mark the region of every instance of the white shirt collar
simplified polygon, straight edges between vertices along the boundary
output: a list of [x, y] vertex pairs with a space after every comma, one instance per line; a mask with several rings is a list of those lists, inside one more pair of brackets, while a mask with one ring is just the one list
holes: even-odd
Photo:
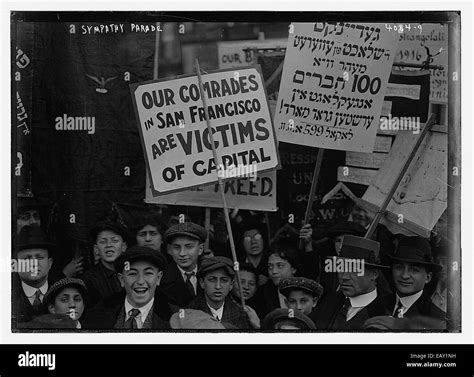
[[405, 312], [420, 298], [423, 293], [423, 289], [415, 294], [409, 296], [399, 297], [398, 292], [396, 296], [396, 301], [395, 308], [397, 307], [399, 302], [401, 302], [404, 308]]
[[368, 306], [371, 302], [375, 300], [377, 296], [377, 291], [375, 288], [374, 290], [368, 293], [364, 294], [358, 296], [350, 297], [349, 298], [351, 305], [352, 308], [362, 308]]
[[[177, 265], [178, 269], [180, 272], [183, 278], [183, 280], [187, 281], [186, 280], [186, 274], [187, 272], [182, 269], [182, 268]], [[197, 264], [194, 269], [190, 272], [194, 272], [195, 275], [193, 276], [195, 277], [197, 273], [198, 267], [197, 269]]]
[[48, 281], [46, 280], [44, 284], [39, 288], [32, 287], [24, 282], [23, 281], [21, 282], [22, 288], [25, 294], [28, 298], [31, 298], [35, 296], [37, 290], [40, 289], [42, 296], [44, 296], [48, 290]]
[[213, 308], [206, 303], [210, 310], [212, 314], [216, 319], [217, 317], [220, 322], [222, 319], [224, 307], [225, 301], [222, 306], [218, 309], [217, 310]]
[[154, 296], [151, 301], [144, 306], [140, 308], [136, 308], [134, 307], [129, 303], [127, 298], [125, 298], [125, 314], [126, 312], [125, 322], [130, 317], [129, 312], [133, 309], [138, 309], [140, 312], [139, 319], [137, 318], [138, 329], [139, 328], [141, 328], [149, 313], [149, 312], [153, 306], [154, 302]]

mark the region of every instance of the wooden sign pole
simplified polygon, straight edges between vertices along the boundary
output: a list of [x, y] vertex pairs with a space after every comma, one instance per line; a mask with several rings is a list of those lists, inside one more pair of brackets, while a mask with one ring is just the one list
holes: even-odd
[[[239, 290], [242, 307], [246, 306], [245, 305], [245, 301], [243, 297], [242, 286], [240, 279], [239, 266], [237, 259], [234, 241], [226, 199], [223, 186], [223, 182], [219, 174], [218, 175], [219, 192], [220, 192], [223, 204], [223, 209], [228, 232], [235, 272]], [[203, 104], [205, 117], [209, 134], [213, 155], [216, 167], [217, 167], [219, 162], [215, 146], [214, 141], [212, 130], [209, 118], [207, 103], [203, 86], [199, 62], [196, 57], [195, 62], [196, 66], [200, 92]]]
[[365, 238], [371, 238], [387, 207], [410, 165], [426, 135], [435, 121], [435, 115], [431, 114], [416, 143], [406, 160], [395, 181], [380, 208], [377, 212], [368, 229], [365, 235]]

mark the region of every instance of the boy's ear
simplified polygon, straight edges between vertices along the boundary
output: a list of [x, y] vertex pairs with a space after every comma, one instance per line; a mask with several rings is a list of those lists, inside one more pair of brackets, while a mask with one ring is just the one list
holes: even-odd
[[50, 303], [49, 305], [48, 303], [48, 310], [50, 314], [55, 314], [56, 312], [54, 305]]
[[199, 283], [201, 288], [204, 289], [204, 282], [203, 278], [199, 278]]
[[122, 243], [122, 252], [125, 252], [128, 246], [126, 242], [124, 240]]
[[433, 274], [431, 271], [429, 272], [427, 272], [427, 277], [425, 283], [426, 284], [427, 284], [431, 281]]
[[121, 287], [124, 288], [124, 280], [123, 273], [118, 273], [117, 275], [120, 282]]
[[158, 287], [160, 284], [161, 280], [163, 276], [163, 271], [158, 271], [157, 276], [157, 282], [156, 286]]
[[198, 255], [201, 256], [204, 250], [204, 245], [202, 242], [199, 246], [199, 251]]

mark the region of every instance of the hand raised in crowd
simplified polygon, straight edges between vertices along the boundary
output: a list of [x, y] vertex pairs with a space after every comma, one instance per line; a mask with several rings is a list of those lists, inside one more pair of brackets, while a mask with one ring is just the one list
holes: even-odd
[[254, 309], [247, 305], [244, 306], [244, 311], [245, 311], [249, 319], [251, 326], [255, 329], [260, 329], [260, 320], [257, 314]]
[[67, 277], [74, 277], [82, 273], [83, 271], [83, 256], [81, 256], [77, 258], [74, 257], [62, 270], [63, 274]]
[[310, 224], [305, 224], [300, 230], [299, 234], [299, 238], [303, 240], [304, 242], [305, 251], [311, 251], [313, 250], [312, 243], [312, 228]]

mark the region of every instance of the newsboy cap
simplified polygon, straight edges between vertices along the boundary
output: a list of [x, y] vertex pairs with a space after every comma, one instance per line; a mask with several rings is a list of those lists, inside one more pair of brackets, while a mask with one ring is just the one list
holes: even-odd
[[85, 283], [81, 279], [73, 278], [63, 278], [54, 283], [48, 290], [43, 299], [43, 303], [48, 304], [53, 302], [55, 298], [61, 291], [63, 289], [70, 286], [77, 288], [80, 292], [85, 301], [87, 290]]
[[106, 221], [100, 221], [92, 228], [90, 232], [91, 238], [93, 243], [95, 243], [97, 238], [98, 234], [103, 231], [110, 231], [119, 235], [120, 235], [125, 242], [129, 242], [130, 238], [129, 232], [123, 227], [117, 223], [112, 221]]
[[127, 262], [130, 266], [134, 262], [140, 260], [144, 260], [148, 261], [158, 268], [161, 272], [165, 268], [166, 264], [166, 259], [164, 255], [160, 252], [152, 249], [148, 247], [140, 246], [134, 246], [129, 248], [116, 259], [114, 263], [115, 268], [116, 272], [122, 272], [125, 267]]
[[392, 255], [388, 256], [394, 261], [399, 261], [422, 265], [430, 269], [435, 272], [441, 271], [442, 266], [435, 263], [432, 255], [430, 243], [427, 239], [417, 236], [414, 237], [400, 236], [398, 243]]
[[207, 313], [200, 310], [192, 309], [184, 309], [173, 314], [170, 319], [170, 325], [172, 329], [186, 329], [209, 330], [226, 330], [225, 326], [219, 321], [211, 315]]
[[382, 265], [379, 258], [379, 254], [380, 246], [379, 242], [368, 239], [367, 238], [349, 235], [345, 235], [343, 238], [342, 245], [339, 257], [345, 259], [359, 259], [363, 260], [366, 267], [381, 268], [388, 268], [388, 266]]
[[23, 226], [19, 233], [17, 241], [17, 246], [13, 250], [13, 254], [16, 255], [16, 253], [22, 250], [31, 249], [45, 249], [49, 251], [50, 257], [54, 252], [55, 244], [51, 242], [41, 228], [41, 227], [36, 224]]
[[207, 230], [203, 227], [199, 225], [192, 222], [185, 222], [183, 223], [179, 223], [170, 227], [166, 231], [164, 235], [165, 242], [168, 243], [176, 236], [183, 235], [188, 236], [192, 238], [198, 239], [202, 243], [204, 243], [207, 237]]
[[291, 278], [286, 278], [281, 281], [278, 287], [279, 292], [287, 297], [291, 291], [296, 290], [301, 290], [307, 292], [313, 296], [318, 298], [322, 296], [323, 291], [323, 287], [318, 283], [314, 280], [302, 277], [295, 277]]
[[307, 330], [316, 329], [314, 322], [307, 316], [298, 310], [294, 310], [286, 308], [279, 308], [272, 311], [264, 318], [262, 326], [262, 330], [274, 330], [274, 326], [278, 323], [283, 321], [287, 321], [298, 327], [301, 330]]
[[214, 271], [218, 269], [224, 269], [229, 276], [234, 277], [235, 274], [233, 262], [228, 258], [220, 256], [212, 257], [203, 259], [197, 273], [197, 277], [200, 278], [204, 277], [208, 272]]

